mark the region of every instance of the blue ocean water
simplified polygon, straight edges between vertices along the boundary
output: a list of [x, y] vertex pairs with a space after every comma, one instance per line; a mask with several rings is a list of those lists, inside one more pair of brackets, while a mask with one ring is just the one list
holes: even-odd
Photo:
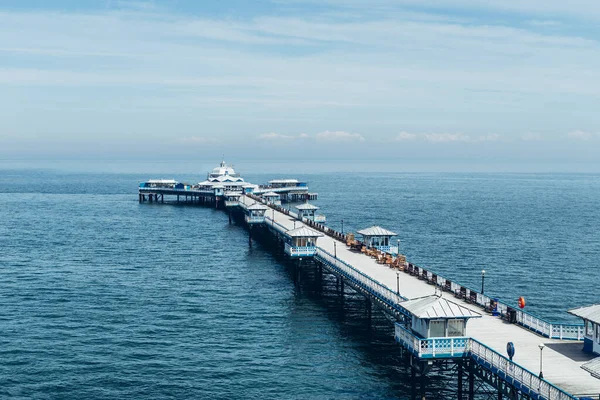
[[[167, 164], [144, 168], [80, 168], [73, 164], [40, 169], [5, 163], [0, 165], [0, 398], [82, 399], [121, 398], [375, 398], [406, 398], [408, 378], [390, 329], [383, 320], [368, 329], [360, 301], [341, 303], [333, 291], [317, 294], [309, 280], [295, 287], [290, 270], [265, 244], [257, 243], [250, 249], [244, 227], [228, 223], [225, 213], [206, 207], [137, 204], [137, 182], [157, 176], [192, 181], [203, 180], [207, 167], [169, 169]], [[451, 174], [384, 172], [291, 172], [266, 164], [242, 170], [247, 181], [262, 183], [272, 178], [293, 176], [308, 180], [312, 191], [319, 192], [318, 204], [332, 226], [350, 232], [376, 223], [399, 233], [402, 248], [412, 261], [477, 289], [481, 285], [480, 270], [486, 269], [486, 291], [510, 303], [524, 295], [530, 313], [553, 320], [570, 320], [565, 309], [597, 301], [600, 212], [600, 175], [570, 174]]]

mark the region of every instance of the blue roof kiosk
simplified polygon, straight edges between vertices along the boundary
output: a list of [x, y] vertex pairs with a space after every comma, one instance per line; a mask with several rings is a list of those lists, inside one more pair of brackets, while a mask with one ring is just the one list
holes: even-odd
[[225, 201], [225, 206], [229, 208], [230, 207], [234, 207], [239, 205], [239, 200], [241, 196], [241, 192], [233, 191], [227, 191], [224, 193]]
[[286, 232], [285, 247], [285, 253], [292, 257], [310, 257], [316, 255], [316, 246], [317, 238], [323, 236], [322, 234], [305, 226], [300, 227]]
[[274, 192], [270, 191], [262, 194], [262, 198], [266, 200], [269, 203], [276, 205], [281, 205], [281, 200], [280, 195]]
[[389, 253], [397, 254], [398, 252], [397, 246], [390, 246], [390, 239], [394, 236], [396, 236], [396, 233], [385, 229], [379, 226], [372, 226], [372, 227], [357, 231], [358, 234], [363, 236], [363, 241], [367, 247], [374, 248], [381, 251]]
[[305, 218], [308, 220], [321, 223], [326, 221], [325, 215], [316, 215], [316, 211], [319, 207], [307, 202], [294, 207], [298, 210], [298, 219], [301, 220]]
[[[592, 305], [568, 310], [569, 313], [583, 319], [584, 323], [584, 344], [583, 351], [600, 355], [600, 304]], [[600, 365], [599, 367], [599, 373], [600, 371]]]
[[463, 356], [467, 350], [468, 339], [466, 329], [468, 319], [482, 317], [479, 313], [444, 298], [440, 295], [430, 295], [398, 303], [408, 316], [405, 324], [395, 323], [395, 339], [419, 358], [458, 358]]
[[268, 207], [262, 204], [258, 203], [254, 203], [246, 208], [247, 212], [245, 217], [246, 223], [251, 224], [259, 224], [264, 223], [265, 219], [265, 214], [268, 208]]

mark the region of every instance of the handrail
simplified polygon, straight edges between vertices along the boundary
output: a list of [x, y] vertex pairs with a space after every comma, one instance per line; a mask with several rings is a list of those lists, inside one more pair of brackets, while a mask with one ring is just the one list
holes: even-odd
[[267, 221], [271, 224], [274, 229], [276, 224], [278, 226], [280, 227], [283, 234], [285, 234], [288, 230], [288, 228], [281, 224], [275, 221], [267, 216], [265, 216], [265, 221]]
[[475, 339], [468, 337], [454, 337], [420, 338], [397, 322], [395, 328], [395, 338], [417, 357], [422, 358], [454, 358], [469, 357], [499, 377], [510, 382], [512, 386], [526, 394], [534, 393], [544, 399], [551, 400], [574, 400], [578, 399], [554, 385]]
[[[516, 323], [524, 328], [535, 332], [545, 337], [564, 340], [582, 340], [584, 334], [583, 330], [584, 328], [583, 324], [573, 324], [553, 323], [512, 306], [498, 300], [497, 305], [497, 309], [499, 313], [506, 314], [510, 308], [516, 312]], [[448, 289], [454, 293], [464, 289], [465, 300], [470, 301], [484, 308], [485, 309], [493, 299], [474, 290], [466, 286], [459, 284], [416, 265], [409, 263], [410, 267], [416, 270], [419, 276], [425, 275], [429, 278], [436, 276], [438, 286]]]
[[454, 358], [461, 357], [468, 352], [468, 347], [469, 337], [447, 337], [425, 338], [420, 338], [404, 327], [399, 323], [395, 323], [395, 337], [397, 341], [405, 344], [409, 351], [419, 358]]
[[398, 304], [408, 299], [393, 291], [388, 287], [353, 267], [344, 261], [336, 258], [337, 257], [317, 246], [316, 257], [336, 270], [340, 274], [345, 276], [356, 284], [377, 297], [392, 308], [406, 315], [408, 313]]
[[[578, 400], [573, 396], [518, 364], [473, 338], [470, 338], [468, 347], [469, 349], [469, 356], [477, 362], [484, 361], [484, 368], [491, 369], [495, 369], [497, 375], [504, 379], [509, 378], [513, 380], [513, 386], [527, 394], [531, 393], [535, 393], [545, 399], [552, 400]], [[519, 385], [514, 385], [516, 380]]]
[[[553, 323], [500, 301], [497, 301], [498, 312], [505, 314], [509, 308], [516, 312], [516, 323], [524, 328], [535, 332], [545, 337], [564, 340], [582, 340], [584, 336], [584, 328], [583, 324], [575, 324]], [[464, 287], [468, 291], [467, 298], [470, 293], [476, 294], [474, 303], [477, 304], [485, 309], [493, 299], [466, 286], [457, 283], [416, 265], [410, 264], [422, 274], [424, 272], [430, 279], [434, 274], [437, 278], [437, 284], [442, 287], [446, 287], [446, 282], [449, 282], [450, 290], [454, 293]], [[302, 222], [307, 224], [312, 228], [322, 232], [331, 237], [336, 237], [347, 238], [343, 234], [315, 222], [311, 223], [303, 217]], [[279, 212], [282, 207], [269, 204], [263, 199], [253, 194], [248, 194], [248, 196], [269, 206]], [[293, 215], [292, 211], [286, 210], [286, 215]]]

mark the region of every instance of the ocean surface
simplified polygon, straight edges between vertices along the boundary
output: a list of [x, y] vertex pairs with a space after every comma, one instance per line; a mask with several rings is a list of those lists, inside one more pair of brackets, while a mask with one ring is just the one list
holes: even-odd
[[[369, 330], [362, 301], [354, 298], [342, 304], [331, 285], [320, 293], [308, 275], [296, 286], [290, 269], [266, 244], [258, 242], [249, 249], [245, 227], [228, 223], [226, 214], [211, 208], [137, 203], [137, 182], [159, 177], [195, 182], [202, 180], [212, 164], [112, 164], [58, 163], [40, 166], [2, 161], [0, 165], [0, 398], [73, 399], [157, 398], [234, 399], [407, 399], [408, 373], [384, 317], [375, 317]], [[376, 169], [366, 165], [352, 171], [312, 166], [286, 169], [269, 163], [239, 167], [246, 180], [261, 184], [272, 178], [293, 177], [307, 180], [331, 226], [349, 232], [376, 224], [397, 232], [409, 260], [479, 290], [482, 269], [486, 269], [485, 292], [514, 305], [520, 295], [527, 299], [527, 311], [552, 321], [572, 321], [565, 310], [598, 301], [600, 246], [600, 174], [407, 173], [390, 165]]]

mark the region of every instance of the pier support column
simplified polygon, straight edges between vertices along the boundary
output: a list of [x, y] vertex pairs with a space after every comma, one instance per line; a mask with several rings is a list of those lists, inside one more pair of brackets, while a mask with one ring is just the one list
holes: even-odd
[[368, 324], [369, 328], [371, 327], [372, 317], [372, 303], [370, 298], [368, 296], [366, 299], [366, 306], [367, 312]]
[[252, 229], [250, 225], [249, 230], [249, 234], [248, 239], [249, 237], [249, 241], [248, 243], [250, 248], [252, 248]]
[[232, 223], [231, 211], [228, 212], [229, 224], [233, 224]]
[[422, 370], [420, 375], [420, 396], [421, 400], [426, 400], [426, 378], [427, 380], [426, 374], [423, 370], [424, 370], [422, 366]]
[[457, 395], [458, 400], [463, 400], [463, 361], [459, 359], [458, 364], [458, 388], [457, 386], [458, 397]]
[[468, 396], [469, 400], [474, 400], [474, 364], [473, 366], [474, 361], [470, 359], [469, 364], [469, 374], [468, 378], [469, 386], [469, 392]]
[[416, 400], [417, 396], [417, 390], [416, 386], [417, 382], [416, 375], [416, 370], [414, 365], [414, 357], [411, 357], [411, 400]]
[[149, 202], [152, 203], [153, 201], [153, 194], [149, 194]]

